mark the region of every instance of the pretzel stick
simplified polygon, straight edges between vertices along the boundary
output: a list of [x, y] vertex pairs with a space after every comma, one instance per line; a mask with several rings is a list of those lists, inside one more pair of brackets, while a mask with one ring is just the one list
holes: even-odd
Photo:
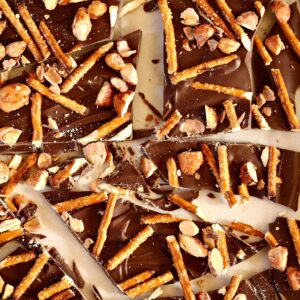
[[38, 48], [20, 21], [16, 16], [10, 7], [6, 0], [0, 0], [0, 8], [2, 12], [9, 21], [11, 24], [15, 29], [18, 34], [27, 45], [35, 60], [38, 62], [42, 61], [42, 56]]
[[171, 272], [167, 272], [159, 276], [149, 280], [133, 288], [126, 291], [127, 296], [131, 297], [129, 298], [134, 298], [149, 291], [162, 285], [169, 282], [174, 279], [174, 278]]
[[196, 0], [197, 5], [198, 5], [207, 16], [213, 23], [216, 27], [220, 28], [228, 38], [235, 40], [236, 39], [235, 37], [229, 29], [226, 24], [223, 20], [216, 12], [207, 1], [208, 0]]
[[28, 157], [22, 164], [18, 169], [16, 173], [12, 175], [12, 176], [8, 182], [8, 183], [5, 184], [1, 190], [0, 194], [8, 196], [10, 194], [11, 194], [15, 187], [28, 172], [36, 163], [38, 158], [38, 154], [35, 153], [28, 156]]
[[73, 70], [74, 66], [74, 62], [71, 56], [65, 54], [62, 50], [60, 46], [51, 32], [47, 25], [44, 21], [40, 21], [39, 28], [44, 37], [48, 44], [53, 54], [63, 67], [64, 68], [68, 71], [69, 71]]
[[29, 12], [26, 5], [24, 4], [19, 4], [18, 6], [18, 10], [24, 22], [32, 36], [34, 40], [39, 48], [42, 55], [44, 59], [48, 59], [51, 54], [51, 53], [47, 45], [38, 28], [35, 22]]
[[175, 236], [171, 235], [166, 238], [170, 252], [171, 252], [173, 263], [177, 272], [181, 286], [183, 291], [184, 299], [189, 300], [194, 300], [196, 299], [191, 286], [188, 275], [187, 270], [184, 263], [182, 255], [180, 251], [180, 248]]
[[243, 201], [246, 202], [250, 199], [250, 196], [248, 188], [246, 184], [242, 183], [238, 186], [238, 192], [240, 196], [241, 196]]
[[235, 109], [234, 105], [233, 104], [232, 100], [228, 100], [224, 102], [223, 101], [223, 105], [225, 109], [226, 115], [229, 121], [230, 127], [232, 131], [237, 131], [241, 130], [240, 124], [239, 124]]
[[152, 236], [154, 232], [152, 228], [149, 226], [147, 226], [142, 230], [134, 237], [120, 250], [110, 259], [109, 260], [107, 264], [107, 269], [111, 271], [112, 270], [114, 269], [119, 265], [127, 258], [134, 253], [135, 250], [151, 236]]
[[220, 181], [219, 170], [217, 163], [214, 156], [212, 152], [207, 144], [202, 144], [201, 148], [206, 161], [210, 168], [218, 184], [220, 185]]
[[222, 65], [226, 65], [237, 59], [239, 57], [235, 54], [231, 54], [231, 55], [226, 56], [208, 61], [201, 63], [200, 64], [172, 75], [170, 79], [171, 79], [172, 84], [178, 84], [178, 83], [187, 79], [195, 77]]
[[53, 207], [56, 211], [58, 213], [66, 212], [79, 209], [85, 207], [103, 202], [107, 200], [107, 193], [105, 192], [101, 192], [99, 193], [91, 194], [91, 195], [74, 199], [58, 203], [54, 205], [53, 206]]
[[206, 83], [194, 82], [192, 85], [192, 87], [198, 90], [202, 90], [213, 91], [219, 93], [221, 93], [243, 99], [251, 101], [253, 96], [252, 92], [249, 92], [231, 87], [220, 86], [220, 85]]
[[264, 237], [267, 242], [268, 242], [271, 247], [275, 247], [279, 245], [278, 241], [276, 239], [272, 233], [268, 231], [268, 232], [265, 233], [265, 237]]
[[277, 175], [277, 167], [280, 161], [280, 151], [275, 147], [270, 147], [269, 151], [268, 170], [268, 194], [269, 198], [273, 198], [276, 197], [277, 191], [278, 178]]
[[19, 229], [15, 230], [9, 231], [2, 233], [0, 233], [0, 245], [15, 239], [22, 236], [23, 235], [23, 231], [22, 229]]
[[224, 297], [224, 300], [230, 300], [234, 299], [234, 298], [239, 287], [240, 283], [242, 279], [242, 276], [240, 275], [234, 275], [231, 279], [230, 284], [228, 288]]
[[298, 225], [296, 220], [294, 219], [290, 219], [290, 217], [287, 221], [289, 229], [290, 234], [292, 238], [296, 254], [298, 260], [298, 264], [300, 264], [300, 233]]
[[33, 260], [37, 257], [36, 256], [34, 252], [27, 252], [12, 256], [10, 256], [6, 257], [5, 259], [0, 262], [0, 270], [5, 268], [9, 268], [9, 267], [28, 262]]
[[259, 237], [264, 238], [264, 234], [260, 231], [256, 229], [250, 225], [239, 222], [232, 222], [230, 227], [234, 230], [236, 230], [247, 234], [252, 236], [256, 236]]
[[253, 104], [251, 107], [251, 111], [254, 118], [259, 126], [260, 129], [268, 130], [271, 129], [267, 121], [260, 111], [257, 105]]
[[270, 65], [272, 61], [272, 58], [269, 53], [267, 49], [264, 45], [260, 38], [259, 38], [257, 34], [254, 37], [254, 43], [259, 54], [263, 60], [264, 64], [266, 65]]
[[230, 259], [227, 244], [226, 234], [222, 227], [220, 225], [216, 224], [214, 226], [213, 224], [213, 229], [217, 235], [217, 247], [220, 252], [223, 259], [223, 266], [224, 270], [228, 268], [230, 265]]
[[172, 74], [178, 71], [178, 67], [177, 55], [176, 48], [176, 41], [174, 28], [172, 20], [172, 13], [168, 5], [168, 1], [166, 0], [158, 0], [158, 5], [159, 7], [161, 12], [164, 29], [165, 35], [165, 41], [167, 57], [168, 69], [168, 74]]
[[61, 88], [62, 93], [66, 93], [70, 91], [85, 75], [96, 63], [99, 59], [103, 56], [112, 48], [114, 44], [113, 42], [110, 42], [100, 47], [94, 52], [69, 75], [66, 80], [62, 83]]
[[178, 217], [174, 216], [170, 214], [150, 214], [152, 215], [144, 216], [140, 219], [140, 224], [149, 225], [161, 224], [165, 224], [179, 222], [186, 220], [187, 220], [186, 218]]
[[176, 188], [180, 187], [179, 181], [178, 179], [177, 168], [175, 160], [173, 158], [169, 158], [167, 161], [168, 178], [169, 184], [171, 187]]
[[216, 3], [221, 11], [221, 12], [231, 26], [236, 35], [240, 40], [243, 45], [247, 51], [250, 51], [251, 47], [251, 41], [250, 39], [243, 29], [236, 21], [231, 9], [228, 5], [225, 0], [215, 0]]
[[295, 112], [293, 103], [291, 101], [283, 78], [280, 70], [278, 69], [272, 69], [271, 72], [275, 83], [277, 88], [279, 99], [280, 97], [281, 104], [287, 116], [291, 129], [298, 129], [300, 128], [298, 119]]
[[28, 85], [33, 89], [54, 102], [59, 104], [79, 114], [83, 115], [86, 113], [87, 109], [84, 105], [79, 104], [76, 102], [62, 95], [59, 95], [55, 94], [48, 89], [50, 88], [48, 88], [42, 84], [36, 79], [30, 76], [27, 80]]
[[76, 296], [74, 292], [70, 289], [68, 289], [66, 290], [61, 292], [57, 294], [52, 297], [51, 296], [51, 300], [66, 300], [71, 299]]
[[158, 130], [156, 135], [158, 140], [160, 140], [170, 133], [170, 132], [180, 121], [182, 117], [182, 116], [178, 110], [175, 110], [171, 115], [165, 122]]
[[35, 263], [29, 271], [16, 288], [13, 294], [14, 299], [20, 299], [31, 285], [37, 278], [46, 264], [50, 258], [50, 256], [47, 252], [43, 252], [37, 259]]
[[40, 148], [42, 145], [43, 137], [42, 118], [41, 113], [42, 115], [42, 97], [39, 93], [35, 93], [31, 98], [31, 119], [33, 130], [32, 144], [37, 148]]
[[123, 282], [118, 285], [119, 288], [124, 291], [127, 290], [132, 287], [144, 282], [152, 277], [155, 273], [155, 271], [151, 270], [147, 270]]

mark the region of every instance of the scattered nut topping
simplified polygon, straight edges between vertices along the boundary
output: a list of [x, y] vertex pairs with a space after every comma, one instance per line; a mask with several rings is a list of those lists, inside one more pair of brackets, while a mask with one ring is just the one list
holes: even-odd
[[181, 233], [187, 236], [192, 236], [192, 237], [198, 234], [199, 233], [199, 229], [198, 226], [192, 221], [186, 220], [181, 222], [180, 221], [179, 228], [181, 232]]
[[128, 91], [128, 86], [126, 82], [120, 78], [116, 77], [112, 77], [110, 81], [113, 86], [114, 87], [118, 90], [123, 93]]
[[272, 111], [271, 107], [264, 107], [263, 109], [262, 107], [262, 112], [265, 116], [270, 117], [272, 115]]
[[0, 87], [0, 109], [5, 112], [8, 113], [19, 109], [24, 106], [29, 104], [30, 94], [31, 94], [31, 90], [27, 85], [19, 83], [14, 83], [2, 87], [1, 89]]
[[237, 294], [233, 299], [234, 300], [247, 300], [247, 296], [245, 294], [239, 293], [241, 294]]
[[237, 258], [241, 260], [244, 260], [246, 256], [246, 253], [241, 249], [240, 248], [236, 255]]
[[10, 43], [10, 44], [6, 46], [6, 55], [7, 55], [13, 58], [17, 58], [21, 56], [25, 50], [27, 46], [27, 44], [23, 41], [15, 41], [17, 42]]
[[187, 26], [195, 26], [199, 24], [199, 16], [193, 8], [187, 8], [182, 12], [180, 16], [182, 20], [181, 19], [181, 23]]
[[54, 10], [56, 7], [58, 3], [58, 0], [43, 0], [44, 3], [47, 10]]
[[205, 291], [201, 291], [198, 295], [198, 300], [211, 300], [211, 298], [207, 292]]
[[240, 45], [241, 44], [237, 41], [229, 38], [221, 38], [219, 41], [218, 45], [218, 49], [225, 54], [230, 54], [235, 52], [239, 49]]
[[98, 94], [95, 104], [97, 106], [103, 107], [107, 107], [112, 106], [113, 102], [113, 97], [114, 93], [112, 85], [109, 82], [105, 81], [102, 86]]
[[218, 41], [214, 39], [209, 39], [207, 42], [207, 44], [209, 48], [210, 51], [215, 51], [217, 49], [218, 45]]
[[19, 167], [22, 161], [22, 156], [17, 154], [15, 155], [14, 155], [9, 164], [8, 167], [11, 169], [17, 170]]
[[180, 131], [189, 135], [196, 134], [200, 134], [204, 132], [205, 131], [205, 127], [203, 123], [200, 120], [196, 119], [187, 119], [183, 121], [180, 126]]
[[202, 228], [202, 232], [203, 240], [206, 245], [209, 249], [212, 249], [216, 247], [216, 241], [218, 237], [215, 231], [209, 226], [203, 229]]
[[49, 175], [47, 171], [45, 170], [40, 170], [31, 174], [27, 180], [27, 184], [31, 186], [34, 189], [39, 191], [44, 189], [46, 186], [48, 181]]
[[52, 163], [52, 158], [50, 154], [46, 153], [41, 153], [38, 158], [37, 165], [39, 169], [46, 169], [50, 167]]
[[12, 59], [7, 59], [3, 60], [2, 65], [3, 65], [3, 69], [6, 70], [10, 70], [17, 65], [17, 61], [15, 59], [11, 58]]
[[86, 249], [90, 249], [89, 248], [93, 243], [94, 245], [94, 241], [90, 238], [89, 238], [85, 239], [85, 240], [83, 244], [83, 245]]
[[4, 46], [0, 43], [0, 61], [2, 61], [2, 58], [3, 60], [6, 55], [6, 51]]
[[113, 52], [106, 55], [105, 60], [106, 64], [111, 68], [117, 71], [119, 71], [123, 69], [126, 65], [123, 59], [119, 53]]
[[220, 252], [217, 248], [215, 248], [208, 252], [208, 264], [210, 271], [213, 276], [217, 276], [221, 275], [224, 269], [223, 257], [222, 256]]
[[44, 78], [52, 85], [57, 85], [62, 83], [62, 78], [55, 67], [49, 66], [47, 66], [47, 68], [43, 75], [43, 79]]
[[110, 23], [111, 27], [114, 27], [116, 25], [118, 14], [118, 8], [119, 10], [118, 6], [114, 5], [112, 5], [109, 7]]
[[214, 27], [212, 25], [208, 24], [203, 24], [201, 25], [196, 27], [195, 31], [194, 32], [194, 36], [197, 43], [198, 48], [200, 48], [214, 35], [216, 31]]
[[266, 47], [275, 55], [279, 55], [281, 52], [281, 51], [285, 49], [284, 43], [282, 41], [278, 33], [277, 35], [273, 35], [266, 38], [265, 43]]
[[266, 102], [266, 100], [263, 94], [261, 92], [258, 96], [257, 95], [255, 99], [258, 107], [259, 108], [261, 108]]
[[97, 19], [102, 16], [106, 13], [108, 9], [107, 4], [100, 1], [92, 1], [92, 2], [88, 7], [87, 12], [89, 15], [91, 19]]
[[141, 169], [145, 177], [147, 178], [151, 177], [156, 170], [157, 170], [157, 166], [150, 160], [145, 157], [142, 157], [141, 162]]
[[93, 165], [102, 166], [106, 160], [107, 156], [107, 151], [105, 145], [105, 143], [101, 142], [97, 142], [95, 143], [91, 143], [84, 147], [83, 150], [84, 155], [87, 160]]
[[194, 40], [195, 36], [194, 35], [194, 28], [193, 28], [189, 26], [188, 27], [184, 27], [183, 30], [184, 33], [187, 39], [190, 41]]
[[291, 10], [289, 4], [282, 0], [276, 0], [271, 3], [271, 11], [275, 14], [278, 21], [282, 23], [285, 23], [289, 21], [291, 14]]
[[218, 118], [217, 114], [214, 109], [206, 105], [205, 106], [206, 124], [206, 128], [214, 130], [217, 127], [218, 123]]
[[6, 284], [3, 292], [2, 297], [3, 300], [6, 299], [11, 299], [11, 297], [14, 291], [14, 286], [10, 285], [11, 284]]
[[57, 123], [52, 117], [48, 117], [48, 125], [47, 127], [52, 130], [57, 131], [59, 130]]
[[243, 164], [240, 170], [240, 176], [241, 182], [248, 186], [254, 185], [257, 184], [258, 181], [256, 169], [255, 165], [251, 162], [246, 162], [248, 163]]
[[26, 56], [22, 55], [20, 59], [22, 66], [24, 66], [30, 64], [30, 61]]
[[9, 179], [9, 169], [8, 165], [1, 161], [0, 162], [0, 184], [6, 183]]
[[134, 98], [135, 94], [133, 91], [128, 91], [126, 92], [117, 94], [113, 99], [113, 104], [115, 109], [119, 116], [123, 117], [127, 112], [130, 105]]
[[267, 101], [275, 101], [276, 97], [275, 93], [274, 92], [270, 87], [266, 85], [265, 87], [264, 85], [263, 91], [262, 93], [266, 100]]
[[189, 41], [188, 39], [183, 39], [182, 43], [182, 47], [185, 51], [189, 52], [193, 50], [192, 49], [190, 46]]
[[269, 147], [267, 146], [262, 150], [261, 155], [261, 160], [264, 167], [267, 167], [269, 159]]
[[72, 30], [73, 34], [78, 41], [86, 41], [92, 29], [92, 25], [89, 14], [88, 14], [86, 9], [82, 7], [80, 8], [79, 8], [76, 14], [72, 24]]
[[217, 292], [219, 294], [224, 296], [226, 293], [226, 286], [224, 286], [220, 288]]
[[278, 246], [269, 250], [268, 255], [268, 257], [272, 267], [280, 271], [281, 272], [285, 271], [285, 270], [287, 266], [288, 253], [288, 249], [286, 247]]
[[44, 81], [44, 76], [45, 68], [44, 64], [40, 64], [42, 65], [38, 65], [36, 69], [36, 75], [39, 81], [42, 82]]
[[138, 83], [138, 75], [136, 69], [133, 64], [129, 63], [125, 65], [125, 66], [120, 72], [121, 77], [129, 84], [132, 85], [137, 85]]
[[75, 232], [78, 233], [82, 233], [84, 230], [85, 229], [83, 221], [72, 217], [71, 216], [69, 220], [70, 224], [70, 228]]
[[181, 248], [186, 252], [191, 255], [195, 257], [207, 257], [208, 253], [208, 251], [206, 247], [202, 244], [200, 240], [194, 237], [188, 236], [183, 234], [179, 234], [179, 243]]
[[236, 22], [241, 26], [249, 30], [254, 31], [257, 27], [259, 19], [257, 15], [254, 11], [248, 11], [243, 13], [237, 17]]
[[298, 268], [294, 267], [290, 267], [287, 269], [287, 273], [288, 281], [290, 286], [293, 291], [296, 291], [300, 290], [300, 270]]
[[12, 127], [2, 127], [4, 128], [0, 128], [0, 142], [4, 143], [5, 144], [12, 144], [10, 145], [16, 144], [19, 138], [22, 133], [22, 131], [14, 128]]
[[203, 155], [201, 151], [196, 151], [192, 152], [183, 152], [178, 155], [178, 159], [180, 170], [181, 170], [183, 174], [187, 175], [192, 176], [197, 172], [204, 162], [204, 160]]
[[129, 46], [127, 41], [125, 40], [119, 40], [121, 41], [117, 41], [116, 46], [117, 44], [117, 50], [121, 57], [126, 58], [130, 57], [131, 55], [136, 54], [136, 50], [131, 50]]

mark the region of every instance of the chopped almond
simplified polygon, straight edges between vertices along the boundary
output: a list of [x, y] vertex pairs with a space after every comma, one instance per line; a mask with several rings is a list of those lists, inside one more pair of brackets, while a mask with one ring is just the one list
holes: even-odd
[[136, 94], [132, 91], [128, 91], [126, 92], [117, 94], [113, 99], [113, 104], [116, 111], [120, 117], [124, 117], [127, 112], [131, 103], [132, 102], [135, 95]]
[[193, 152], [184, 152], [178, 155], [178, 159], [180, 170], [181, 170], [183, 174], [192, 176], [197, 172], [204, 162], [204, 160], [203, 155], [201, 151], [195, 151]]
[[281, 272], [285, 271], [285, 270], [287, 266], [288, 254], [288, 250], [286, 247], [278, 246], [277, 247], [271, 248], [268, 253], [268, 257], [272, 267], [280, 271]]
[[212, 25], [208, 24], [203, 24], [201, 25], [196, 27], [196, 28], [194, 31], [194, 37], [197, 43], [198, 48], [200, 48], [214, 35], [216, 31], [214, 27]]
[[179, 228], [182, 234], [189, 236], [194, 236], [198, 234], [199, 233], [199, 229], [197, 225], [192, 221], [188, 220], [183, 220], [185, 221], [181, 221], [179, 225]]
[[6, 183], [9, 179], [9, 169], [8, 165], [1, 161], [0, 162], [0, 184]]
[[141, 162], [141, 168], [144, 175], [147, 178], [151, 177], [156, 170], [157, 170], [157, 166], [150, 160], [145, 157], [142, 157]]
[[293, 267], [289, 267], [287, 270], [287, 272], [288, 282], [290, 286], [293, 291], [299, 291], [300, 289], [300, 272], [299, 268]]
[[10, 44], [6, 46], [6, 55], [7, 55], [13, 58], [17, 58], [21, 56], [25, 50], [27, 46], [27, 44], [23, 41], [18, 41], [16, 42], [10, 43]]
[[40, 170], [31, 174], [27, 180], [27, 184], [28, 184], [34, 189], [39, 191], [44, 189], [46, 186], [48, 181], [49, 175], [47, 171], [45, 170]]
[[128, 86], [126, 82], [122, 79], [117, 77], [112, 77], [110, 81], [111, 81], [112, 86], [118, 90], [119, 92], [124, 93], [128, 91]]
[[289, 4], [282, 0], [276, 0], [271, 3], [271, 10], [275, 15], [277, 19], [280, 23], [286, 23], [289, 21], [291, 14], [291, 10]]
[[240, 178], [242, 182], [243, 183], [248, 186], [254, 185], [257, 184], [258, 181], [256, 169], [255, 165], [251, 162], [246, 162], [248, 163], [243, 164], [240, 170]]
[[200, 120], [196, 119], [185, 119], [180, 125], [180, 126], [179, 130], [183, 133], [185, 133], [189, 135], [198, 134], [200, 134], [204, 132], [205, 131], [205, 127], [203, 123]]
[[113, 52], [108, 54], [107, 54], [105, 58], [105, 61], [108, 66], [114, 70], [119, 71], [121, 71], [126, 65], [122, 57], [117, 53]]
[[108, 107], [112, 106], [113, 102], [113, 94], [114, 94], [112, 86], [109, 82], [105, 81], [102, 86], [98, 94], [95, 104], [97, 106], [104, 107]]
[[50, 167], [52, 163], [52, 158], [50, 154], [46, 153], [41, 153], [38, 158], [37, 165], [39, 169], [46, 169]]
[[121, 77], [129, 84], [132, 85], [137, 85], [138, 83], [138, 76], [137, 71], [133, 64], [129, 63], [125, 65], [125, 66], [120, 72]]
[[240, 45], [241, 44], [237, 41], [229, 38], [221, 38], [219, 41], [218, 45], [218, 49], [225, 54], [231, 54], [235, 52], [239, 49]]
[[221, 275], [224, 269], [223, 257], [222, 256], [220, 252], [217, 248], [215, 248], [211, 250], [208, 255], [208, 264], [210, 271], [213, 276], [217, 276]]
[[182, 24], [189, 26], [195, 26], [199, 24], [199, 16], [193, 8], [187, 8], [182, 12], [180, 16], [182, 20], [181, 21]]
[[265, 85], [263, 89], [263, 92], [262, 93], [266, 100], [267, 101], [275, 101], [276, 97], [276, 96], [273, 90], [267, 85]]
[[95, 143], [91, 143], [83, 148], [83, 152], [87, 160], [93, 165], [101, 166], [105, 163], [107, 156], [107, 150], [104, 142], [97, 142]]
[[254, 11], [248, 11], [243, 13], [237, 17], [236, 22], [241, 26], [249, 30], [253, 31], [257, 28], [258, 22], [258, 17]]
[[90, 18], [95, 20], [99, 18], [104, 15], [107, 11], [108, 9], [107, 4], [100, 1], [92, 1], [92, 2], [89, 6], [87, 10], [88, 15], [89, 13]]
[[121, 41], [117, 41], [117, 50], [121, 57], [126, 58], [127, 58], [136, 53], [136, 50], [131, 50], [129, 46], [127, 41], [125, 40], [119, 40]]
[[76, 14], [72, 24], [72, 31], [77, 40], [82, 42], [87, 40], [88, 36], [90, 33], [92, 29], [92, 25], [89, 14], [88, 13], [86, 9], [87, 8], [80, 7], [82, 8], [79, 8]]
[[285, 47], [279, 35], [279, 34], [270, 36], [265, 40], [265, 44], [269, 51], [271, 51], [274, 55], [278, 55], [282, 52], [281, 51], [285, 49]]
[[181, 234], [179, 234], [179, 243], [181, 248], [186, 252], [192, 256], [197, 257], [207, 257], [208, 253], [208, 252], [207, 248], [203, 245], [199, 239], [187, 235]]
[[206, 105], [205, 106], [206, 124], [206, 128], [214, 130], [217, 127], [218, 123], [218, 117], [216, 111], [212, 108]]
[[202, 235], [204, 242], [209, 249], [212, 249], [216, 247], [216, 242], [218, 237], [215, 231], [209, 226], [202, 229]]

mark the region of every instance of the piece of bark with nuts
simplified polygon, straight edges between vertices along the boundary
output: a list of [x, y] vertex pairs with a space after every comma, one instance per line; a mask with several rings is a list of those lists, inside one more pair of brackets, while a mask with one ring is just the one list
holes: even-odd
[[197, 43], [197, 47], [200, 48], [214, 35], [216, 31], [214, 27], [211, 25], [207, 24], [203, 24], [201, 25], [196, 27], [196, 28], [194, 31], [194, 37]]
[[274, 55], [278, 55], [282, 52], [281, 51], [285, 49], [285, 47], [279, 35], [279, 34], [270, 36], [265, 40], [265, 44], [269, 51], [271, 51]]
[[257, 28], [258, 22], [258, 17], [254, 11], [248, 11], [243, 13], [237, 17], [236, 22], [241, 26], [249, 30], [253, 31]]
[[197, 172], [204, 162], [204, 160], [203, 155], [201, 151], [196, 151], [194, 152], [184, 152], [178, 155], [178, 159], [180, 170], [181, 170], [183, 174], [192, 176]]
[[142, 157], [141, 162], [141, 169], [145, 177], [147, 178], [151, 177], [156, 170], [157, 170], [157, 166], [150, 160], [145, 157]]
[[254, 185], [257, 184], [258, 181], [257, 174], [255, 166], [252, 162], [248, 162], [244, 164], [243, 164], [240, 170], [240, 176], [241, 182], [248, 186]]
[[187, 235], [181, 234], [179, 234], [179, 243], [181, 248], [186, 252], [192, 256], [197, 257], [207, 257], [208, 253], [208, 252], [207, 248], [203, 245], [199, 239]]
[[89, 14], [87, 12], [86, 8], [81, 7], [83, 8], [79, 8], [77, 12], [73, 21], [72, 28], [73, 35], [75, 36], [77, 40], [82, 42], [87, 40], [88, 37], [92, 29], [92, 25]]
[[285, 271], [286, 267], [287, 267], [288, 255], [288, 250], [286, 247], [278, 246], [269, 250], [268, 255], [268, 257], [272, 267], [280, 271], [281, 272]]

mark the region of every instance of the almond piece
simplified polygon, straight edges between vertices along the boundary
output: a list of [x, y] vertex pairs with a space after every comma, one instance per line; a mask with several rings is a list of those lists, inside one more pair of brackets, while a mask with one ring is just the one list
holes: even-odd
[[2, 87], [1, 89], [0, 87], [0, 109], [3, 111], [7, 113], [17, 110], [24, 106], [29, 104], [29, 100], [31, 92], [31, 90], [27, 85], [19, 83], [14, 83]]
[[108, 9], [107, 4], [100, 1], [92, 1], [92, 2], [88, 7], [87, 12], [89, 15], [91, 19], [95, 19], [95, 20], [102, 16], [106, 13]]
[[216, 129], [216, 128], [218, 124], [218, 118], [217, 114], [214, 109], [206, 105], [205, 106], [206, 124], [206, 128], [213, 130]]
[[293, 291], [299, 291], [300, 289], [300, 270], [298, 268], [294, 267], [289, 267], [287, 270], [287, 272], [288, 282], [290, 286]]
[[44, 71], [43, 78], [44, 78], [52, 85], [58, 85], [62, 83], [62, 78], [55, 67], [49, 66], [48, 65], [46, 71]]
[[266, 38], [265, 43], [266, 46], [269, 50], [271, 52], [275, 55], [279, 55], [281, 52], [281, 51], [285, 49], [285, 47], [278, 33], [277, 35], [273, 35]]
[[222, 256], [220, 252], [217, 248], [215, 248], [208, 252], [208, 264], [210, 271], [213, 276], [217, 276], [221, 275], [224, 269], [223, 257]]
[[247, 296], [245, 294], [239, 293], [241, 294], [237, 294], [234, 298], [233, 300], [247, 300]]
[[187, 175], [192, 176], [197, 172], [204, 162], [204, 160], [203, 155], [201, 151], [197, 151], [193, 152], [184, 152], [178, 155], [178, 159], [180, 170], [181, 170], [183, 174]]
[[27, 44], [23, 41], [15, 41], [17, 42], [10, 43], [10, 44], [6, 46], [6, 55], [7, 55], [13, 58], [17, 58], [21, 56], [25, 50], [27, 46]]
[[22, 161], [22, 156], [17, 154], [15, 155], [14, 155], [10, 162], [8, 166], [10, 170], [11, 169], [17, 170], [19, 167]]
[[276, 96], [273, 90], [267, 85], [265, 85], [263, 89], [263, 92], [262, 93], [266, 100], [267, 101], [274, 101], [276, 100]]
[[181, 222], [180, 221], [179, 228], [181, 232], [181, 233], [187, 236], [191, 236], [192, 237], [198, 234], [199, 233], [199, 229], [197, 225], [192, 221], [188, 220], [186, 220]]
[[116, 24], [118, 16], [118, 11], [119, 7], [115, 5], [111, 5], [109, 8], [110, 22], [111, 27], [114, 27]]
[[38, 191], [39, 191], [43, 190], [46, 186], [48, 181], [49, 175], [47, 171], [45, 170], [40, 170], [31, 174], [27, 180], [27, 184], [31, 186], [34, 189]]
[[193, 8], [187, 8], [181, 13], [180, 18], [182, 19], [181, 22], [183, 24], [189, 26], [195, 26], [199, 24], [199, 16]]
[[10, 285], [11, 284], [6, 284], [2, 295], [2, 300], [11, 299], [11, 297], [14, 291], [14, 286]]
[[240, 176], [241, 182], [248, 186], [254, 185], [257, 184], [258, 181], [256, 169], [255, 165], [251, 162], [246, 162], [248, 163], [243, 164], [240, 170]]
[[129, 46], [127, 41], [125, 40], [119, 40], [121, 41], [117, 41], [117, 51], [122, 56], [120, 57], [127, 58], [136, 53], [136, 50], [131, 50]]
[[1, 20], [0, 23], [0, 37], [2, 35], [4, 31], [7, 27], [7, 23], [6, 20]]
[[201, 300], [211, 300], [211, 298], [207, 292], [205, 291], [201, 291], [200, 293], [199, 291], [198, 298], [196, 299]]
[[137, 85], [138, 83], [138, 75], [136, 69], [133, 64], [129, 63], [125, 65], [125, 66], [120, 72], [121, 77], [129, 84], [132, 85]]
[[281, 272], [285, 271], [285, 270], [287, 266], [288, 254], [288, 250], [286, 247], [278, 246], [269, 250], [268, 255], [268, 257], [272, 267], [275, 269], [279, 270]]
[[122, 79], [117, 77], [113, 77], [112, 79], [111, 77], [111, 83], [115, 89], [116, 88], [119, 91], [123, 93], [128, 91], [128, 86], [126, 82]]
[[218, 45], [218, 49], [225, 54], [230, 54], [235, 52], [239, 49], [240, 45], [241, 44], [237, 41], [229, 38], [221, 38], [219, 41]]
[[218, 237], [215, 231], [209, 226], [203, 229], [202, 230], [202, 234], [203, 240], [206, 245], [209, 249], [212, 249], [216, 247], [216, 242]]
[[272, 111], [271, 107], [264, 107], [263, 109], [262, 107], [262, 112], [265, 116], [270, 117], [272, 115]]
[[195, 34], [194, 28], [193, 28], [189, 26], [188, 27], [184, 27], [183, 30], [184, 33], [187, 39], [190, 41], [194, 40], [195, 37], [194, 32]]
[[145, 177], [148, 178], [152, 176], [153, 174], [157, 169], [157, 167], [151, 160], [146, 158], [147, 157], [142, 157], [141, 162], [141, 169]]
[[0, 128], [0, 142], [4, 143], [5, 144], [15, 145], [19, 138], [22, 133], [22, 131], [14, 128], [12, 127], [2, 127], [4, 128]]
[[56, 7], [58, 3], [58, 0], [43, 0], [44, 3], [47, 10], [54, 10]]
[[119, 53], [113, 52], [106, 55], [105, 60], [106, 64], [111, 68], [114, 70], [119, 71], [123, 69], [126, 65], [123, 59]]
[[203, 24], [201, 25], [196, 27], [196, 28], [194, 32], [194, 37], [197, 43], [197, 47], [200, 48], [214, 35], [216, 31], [214, 27], [212, 25], [208, 24]]
[[207, 44], [209, 48], [210, 51], [215, 51], [217, 49], [218, 45], [218, 41], [214, 39], [209, 39], [207, 42]]
[[128, 91], [126, 92], [117, 94], [113, 99], [113, 104], [115, 109], [119, 116], [123, 117], [127, 112], [130, 105], [134, 98], [135, 94], [133, 91]]
[[268, 164], [269, 158], [269, 147], [267, 146], [262, 150], [261, 155], [261, 160], [264, 167], [266, 168]]
[[9, 179], [9, 169], [8, 165], [1, 161], [0, 162], [0, 184], [6, 183]]
[[84, 224], [82, 220], [71, 217], [70, 218], [69, 223], [70, 221], [70, 227], [72, 230], [73, 231], [77, 233], [82, 233], [84, 230], [85, 229]]
[[271, 10], [275, 15], [278, 21], [282, 23], [286, 23], [289, 21], [291, 14], [291, 10], [289, 4], [282, 0], [276, 0], [271, 3]]
[[183, 49], [188, 52], [192, 51], [192, 47], [191, 49], [188, 39], [183, 39], [182, 44], [182, 49]]
[[91, 31], [92, 27], [92, 25], [89, 14], [87, 12], [86, 8], [80, 7], [82, 8], [79, 8], [76, 14], [72, 24], [72, 30], [73, 34], [78, 41], [86, 41]]
[[241, 26], [249, 30], [254, 31], [257, 27], [259, 19], [255, 12], [253, 11], [252, 11], [243, 12], [243, 13], [237, 17], [236, 22]]
[[258, 107], [259, 108], [260, 108], [267, 102], [263, 94], [261, 92], [258, 96], [257, 95], [255, 99]]
[[52, 163], [52, 158], [50, 154], [46, 153], [41, 153], [38, 158], [37, 165], [39, 169], [46, 169], [50, 167]]
[[195, 257], [207, 257], [208, 253], [208, 252], [207, 248], [203, 245], [199, 239], [189, 236], [183, 234], [179, 234], [179, 243], [181, 248], [186, 252], [191, 255]]
[[112, 85], [109, 82], [105, 81], [102, 86], [97, 96], [97, 98], [95, 104], [97, 106], [104, 107], [108, 107], [112, 106], [113, 102], [113, 97], [114, 93]]
[[4, 45], [0, 43], [0, 61], [2, 61], [6, 55], [6, 50], [4, 46], [2, 46]]
[[107, 156], [107, 151], [105, 145], [105, 143], [101, 142], [95, 142], [97, 143], [93, 143], [89, 144], [83, 148], [83, 152], [84, 154], [86, 159], [93, 165], [101, 166], [105, 163]]
[[203, 123], [200, 120], [196, 119], [187, 119], [183, 121], [180, 126], [180, 131], [189, 135], [197, 134], [201, 134], [202, 133], [205, 131], [205, 127]]

